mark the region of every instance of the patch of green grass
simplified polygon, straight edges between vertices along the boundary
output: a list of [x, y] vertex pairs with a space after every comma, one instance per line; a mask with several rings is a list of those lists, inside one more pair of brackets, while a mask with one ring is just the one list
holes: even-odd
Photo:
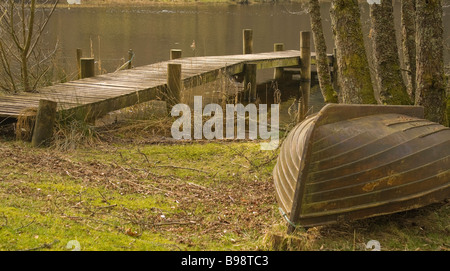
[[382, 250], [449, 250], [449, 203], [445, 202], [406, 212], [357, 221], [317, 227], [298, 231], [291, 235], [286, 235], [287, 225], [279, 213], [272, 180], [272, 170], [276, 160], [276, 152], [261, 151], [257, 142], [202, 142], [178, 144], [132, 144], [126, 143], [104, 144], [64, 152], [53, 149], [33, 149], [26, 143], [2, 141], [0, 147], [0, 250], [71, 250], [65, 246], [72, 240], [78, 240], [82, 250], [367, 250], [366, 245], [371, 240], [378, 240]]
[[[244, 195], [237, 195], [232, 191], [258, 174], [260, 180], [267, 184], [270, 180], [256, 171], [251, 175], [242, 174], [242, 167], [252, 168], [247, 159], [238, 155], [233, 149], [245, 149], [250, 156], [259, 149], [251, 143], [230, 144], [206, 143], [199, 144], [135, 146], [131, 145], [101, 146], [97, 149], [79, 149], [64, 153], [50, 149], [33, 149], [23, 143], [6, 142], [2, 146], [4, 158], [0, 160], [0, 188], [0, 250], [65, 250], [70, 239], [79, 241], [83, 250], [164, 250], [239, 249], [243, 247], [254, 247], [253, 240], [239, 234], [246, 225], [237, 225], [230, 215], [225, 223], [216, 218], [224, 210], [233, 210], [229, 203], [247, 204]], [[223, 191], [231, 196], [220, 195]], [[217, 201], [217, 195], [224, 196]], [[238, 206], [237, 210], [246, 209]]]

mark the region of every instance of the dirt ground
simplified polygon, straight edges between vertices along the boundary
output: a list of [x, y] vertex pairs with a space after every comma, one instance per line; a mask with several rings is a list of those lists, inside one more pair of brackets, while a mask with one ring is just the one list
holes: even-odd
[[449, 201], [406, 212], [337, 224], [298, 230], [294, 235], [286, 235], [287, 224], [279, 213], [271, 174], [278, 153], [260, 151], [257, 143], [242, 141], [235, 142], [223, 141], [174, 142], [165, 136], [163, 125], [135, 122], [132, 126], [115, 124], [96, 131], [96, 137], [86, 144], [75, 148], [61, 149], [62, 144], [45, 149], [32, 149], [28, 143], [15, 141], [5, 135], [0, 141], [0, 250], [66, 250], [64, 245], [71, 239], [79, 240], [85, 250], [371, 250], [367, 245], [372, 239], [380, 243], [382, 250], [450, 250]]

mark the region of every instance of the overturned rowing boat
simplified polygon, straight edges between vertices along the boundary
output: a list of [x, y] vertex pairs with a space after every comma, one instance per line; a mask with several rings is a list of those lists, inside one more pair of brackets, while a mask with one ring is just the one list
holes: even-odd
[[353, 220], [402, 211], [420, 207], [450, 198], [450, 128], [423, 119], [423, 108], [410, 106], [343, 105], [328, 104], [318, 113], [306, 119], [293, 128], [283, 143], [273, 174], [277, 200], [283, 214], [290, 224], [290, 232], [297, 226], [307, 227], [347, 220]]

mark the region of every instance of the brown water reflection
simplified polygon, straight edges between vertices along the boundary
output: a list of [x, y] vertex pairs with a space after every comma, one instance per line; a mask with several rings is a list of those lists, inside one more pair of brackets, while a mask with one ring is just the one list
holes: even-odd
[[[284, 42], [287, 49], [297, 49], [299, 45], [299, 31], [310, 31], [309, 16], [304, 10], [304, 5], [300, 3], [287, 3], [272, 5], [267, 4], [257, 5], [163, 5], [143, 7], [117, 8], [116, 7], [59, 9], [54, 16], [49, 27], [50, 40], [59, 39], [61, 47], [59, 58], [67, 64], [67, 68], [75, 69], [75, 48], [82, 48], [86, 54], [90, 55], [90, 47], [91, 39], [96, 59], [100, 58], [104, 69], [110, 72], [117, 68], [121, 58], [127, 58], [127, 53], [130, 48], [134, 50], [136, 54], [135, 65], [139, 66], [168, 59], [170, 48], [182, 48], [184, 56], [192, 56], [237, 54], [242, 52], [242, 29], [251, 28], [254, 32], [254, 48], [255, 52], [273, 51], [273, 43]], [[328, 49], [331, 54], [333, 44], [329, 14], [329, 3], [322, 3], [323, 23]], [[368, 33], [369, 24], [368, 17], [368, 5], [361, 5], [365, 32]], [[447, 13], [444, 19], [445, 34], [448, 42], [450, 26], [450, 17]], [[397, 28], [399, 27], [399, 5], [397, 2], [395, 11]], [[194, 39], [196, 46], [195, 52], [190, 47]], [[450, 12], [450, 8], [446, 8], [445, 13]]]
[[[65, 73], [69, 75], [69, 80], [74, 78], [76, 74], [75, 48], [82, 48], [85, 56], [91, 55], [91, 44], [98, 68], [105, 72], [112, 72], [128, 58], [128, 50], [133, 49], [135, 53], [134, 66], [140, 66], [169, 59], [169, 50], [173, 48], [182, 49], [184, 57], [195, 56], [240, 54], [242, 50], [242, 29], [247, 28], [254, 29], [254, 53], [272, 51], [274, 43], [283, 42], [286, 49], [297, 49], [299, 45], [299, 31], [310, 31], [309, 15], [305, 11], [304, 3], [283, 3], [281, 4], [241, 5], [229, 5], [225, 4], [215, 5], [159, 5], [155, 6], [120, 8], [115, 7], [58, 9], [49, 26], [49, 42], [59, 39], [60, 49], [57, 57], [59, 67], [63, 67]], [[329, 54], [333, 51], [333, 43], [329, 13], [330, 3], [322, 3], [323, 25]], [[369, 24], [367, 4], [361, 4], [363, 27], [369, 48], [371, 46], [368, 37]], [[446, 42], [450, 42], [450, 7], [445, 7], [444, 24]], [[258, 74], [258, 82], [264, 81], [272, 76], [272, 71], [266, 71]], [[399, 1], [396, 1], [395, 7], [396, 25], [399, 31], [400, 21]], [[190, 47], [195, 40], [195, 51]], [[448, 49], [445, 56], [449, 63]]]

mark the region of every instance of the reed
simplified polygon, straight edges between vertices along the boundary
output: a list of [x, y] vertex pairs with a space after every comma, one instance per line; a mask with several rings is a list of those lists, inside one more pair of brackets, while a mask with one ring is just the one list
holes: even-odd
[[279, 251], [307, 251], [312, 249], [315, 241], [315, 235], [305, 230], [298, 231], [293, 234], [286, 234], [286, 226], [281, 224], [276, 224], [270, 229], [266, 232], [263, 239], [262, 244], [264, 250]]
[[15, 127], [15, 132], [16, 140], [27, 141], [31, 141], [34, 128], [34, 124], [36, 119], [37, 112], [37, 108], [27, 108], [22, 111], [19, 116]]

